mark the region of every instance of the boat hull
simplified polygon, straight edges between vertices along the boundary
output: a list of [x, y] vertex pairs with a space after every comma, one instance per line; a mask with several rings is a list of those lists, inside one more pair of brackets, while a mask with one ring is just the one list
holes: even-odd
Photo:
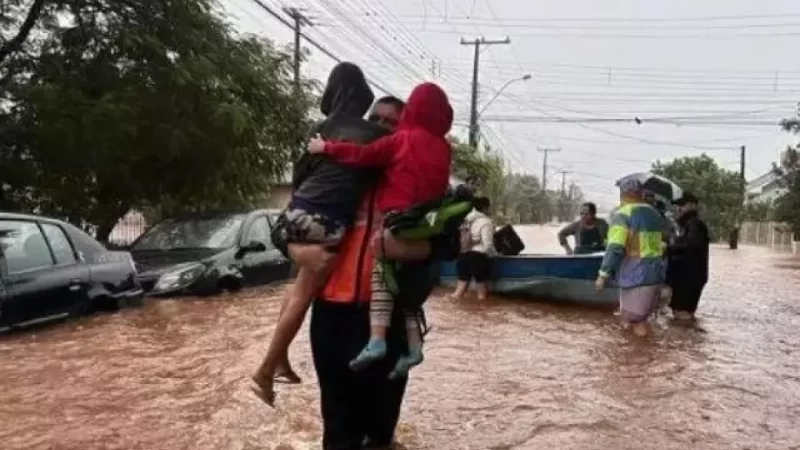
[[[618, 304], [619, 295], [617, 287], [609, 287], [598, 292], [593, 285], [602, 261], [602, 254], [575, 256], [541, 255], [500, 256], [493, 259], [493, 274], [489, 292], [497, 295], [532, 298], [546, 300], [556, 300], [607, 305]], [[451, 262], [442, 264], [441, 273], [441, 285], [454, 288], [457, 280], [456, 264]]]

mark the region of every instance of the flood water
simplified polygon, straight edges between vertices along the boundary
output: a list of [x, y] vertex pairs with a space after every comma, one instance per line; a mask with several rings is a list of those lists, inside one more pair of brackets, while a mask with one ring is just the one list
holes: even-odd
[[[763, 248], [743, 247], [735, 252], [716, 247], [712, 253], [712, 278], [698, 312], [704, 331], [674, 327], [664, 321], [656, 323], [654, 338], [643, 340], [621, 335], [611, 312], [497, 299], [481, 303], [471, 298], [457, 304], [440, 296], [428, 302], [433, 329], [428, 339], [426, 363], [414, 370], [398, 432], [399, 442], [407, 449], [624, 449], [785, 450], [800, 448], [800, 262]], [[150, 301], [142, 308], [93, 317], [0, 338], [0, 447], [4, 450], [38, 449], [203, 450], [293, 449], [318, 448], [320, 435], [317, 395], [306, 331], [293, 347], [292, 358], [306, 383], [279, 390], [277, 411], [265, 407], [249, 390], [248, 378], [260, 360], [277, 315], [283, 288], [269, 288], [216, 298]], [[554, 227], [535, 227], [524, 231], [529, 249], [557, 250]]]

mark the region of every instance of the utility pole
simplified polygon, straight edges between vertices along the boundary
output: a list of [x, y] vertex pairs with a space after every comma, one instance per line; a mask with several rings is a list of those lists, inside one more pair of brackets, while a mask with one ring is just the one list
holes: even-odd
[[572, 173], [569, 171], [561, 169], [556, 173], [561, 174], [562, 178], [561, 189], [562, 198], [566, 196], [566, 182], [565, 184], [567, 174]]
[[562, 150], [557, 147], [551, 148], [545, 147], [541, 147], [537, 150], [544, 153], [543, 161], [542, 178], [542, 190], [546, 195], [547, 187], [547, 177], [548, 157], [549, 153], [554, 152], [558, 152]]
[[313, 26], [312, 22], [309, 19], [302, 11], [303, 10], [293, 7], [289, 8], [287, 7], [282, 10], [293, 20], [294, 42], [293, 68], [294, 72], [294, 83], [295, 91], [299, 93], [300, 83], [301, 48], [302, 28], [304, 26]]
[[483, 37], [467, 40], [462, 37], [460, 43], [462, 45], [470, 45], [474, 47], [473, 73], [471, 99], [469, 131], [469, 145], [474, 148], [477, 148], [478, 142], [478, 110], [477, 106], [478, 94], [478, 82], [479, 70], [480, 52], [481, 46], [510, 44], [510, 37], [500, 40], [488, 40]]
[[741, 189], [743, 197], [743, 201], [746, 201], [746, 177], [745, 173], [746, 167], [746, 146], [742, 145], [740, 148], [740, 177]]
[[740, 211], [730, 235], [729, 236], [729, 248], [734, 250], [738, 248], [738, 244], [741, 224], [744, 214], [744, 210], [747, 199], [746, 174], [746, 146], [742, 145], [740, 148], [740, 189], [742, 197], [742, 203], [740, 207]]

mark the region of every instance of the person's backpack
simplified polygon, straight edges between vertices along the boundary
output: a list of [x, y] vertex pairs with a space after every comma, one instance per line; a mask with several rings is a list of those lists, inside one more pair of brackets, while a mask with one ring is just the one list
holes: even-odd
[[472, 238], [471, 227], [471, 223], [464, 223], [460, 229], [459, 234], [460, 253], [464, 253], [470, 251], [474, 243]]

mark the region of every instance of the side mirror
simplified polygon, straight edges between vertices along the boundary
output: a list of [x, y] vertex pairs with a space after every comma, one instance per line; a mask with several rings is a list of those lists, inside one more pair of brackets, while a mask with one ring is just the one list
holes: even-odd
[[257, 241], [251, 241], [246, 244], [240, 247], [238, 254], [242, 256], [248, 253], [254, 253], [266, 251], [266, 246], [264, 243]]

